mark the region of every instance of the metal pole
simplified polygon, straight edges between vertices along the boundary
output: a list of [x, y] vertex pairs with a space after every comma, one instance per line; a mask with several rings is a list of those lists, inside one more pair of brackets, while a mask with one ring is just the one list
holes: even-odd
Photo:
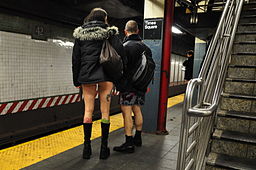
[[172, 34], [171, 29], [173, 20], [174, 6], [174, 0], [165, 0], [165, 5], [164, 22], [164, 26], [163, 53], [161, 76], [160, 93], [159, 110], [158, 119], [157, 132], [161, 134], [165, 134], [167, 133], [166, 126], [166, 118], [167, 106], [168, 92], [169, 82], [170, 76], [169, 78], [170, 68], [171, 48], [172, 38]]

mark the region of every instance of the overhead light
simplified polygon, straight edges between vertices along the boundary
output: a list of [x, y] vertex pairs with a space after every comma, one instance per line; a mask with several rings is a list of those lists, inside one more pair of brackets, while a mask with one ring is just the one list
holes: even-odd
[[195, 13], [194, 12], [191, 16], [190, 21], [191, 24], [197, 24], [198, 22], [198, 15]]
[[172, 26], [172, 32], [176, 34], [183, 34], [183, 32], [181, 30], [174, 26]]

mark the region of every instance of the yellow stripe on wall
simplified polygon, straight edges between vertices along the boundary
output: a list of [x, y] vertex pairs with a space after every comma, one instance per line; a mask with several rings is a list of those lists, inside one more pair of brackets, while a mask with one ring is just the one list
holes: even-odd
[[[31, 165], [53, 156], [75, 147], [83, 143], [83, 126], [79, 126], [66, 130], [37, 139], [24, 143], [8, 148], [0, 150], [0, 170], [14, 170], [23, 168]], [[119, 114], [111, 116], [111, 121], [110, 132], [119, 129], [123, 127], [123, 121], [122, 114]], [[100, 127], [101, 120], [93, 121], [92, 140], [101, 136], [101, 125]], [[180, 95], [168, 99], [168, 108], [183, 101], [184, 95]]]

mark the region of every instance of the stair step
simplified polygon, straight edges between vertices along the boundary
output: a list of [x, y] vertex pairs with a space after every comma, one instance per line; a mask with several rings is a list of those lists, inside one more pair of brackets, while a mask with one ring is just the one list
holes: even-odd
[[238, 78], [226, 78], [226, 81], [236, 82], [240, 82], [251, 83], [256, 83], [256, 80], [240, 79]]
[[256, 111], [252, 112], [235, 111], [219, 110], [218, 109], [217, 116], [217, 123], [216, 127], [221, 130], [234, 131], [243, 133], [252, 134], [256, 135]]
[[250, 14], [252, 15], [244, 15], [240, 17], [242, 18], [255, 18], [256, 16], [256, 15]]
[[254, 11], [252, 12], [256, 11], [256, 7], [252, 7], [248, 5], [251, 5], [249, 4], [248, 3], [247, 8], [243, 8], [242, 11], [243, 12], [245, 13], [249, 11]]
[[216, 129], [215, 130], [212, 137], [215, 139], [222, 139], [232, 141], [248, 144], [256, 144], [256, 135], [244, 133], [232, 131], [229, 131]]
[[253, 138], [253, 136], [246, 140], [245, 137], [241, 137], [233, 135], [229, 134], [231, 133], [223, 134], [222, 138], [221, 136], [220, 138], [222, 131], [215, 131], [214, 137], [212, 137], [211, 151], [217, 153], [222, 154], [239, 157], [241, 158], [256, 159], [256, 147]]
[[223, 93], [221, 97], [220, 109], [230, 111], [248, 112], [255, 112], [256, 108], [256, 96], [243, 95], [227, 94]]
[[236, 55], [232, 55], [231, 62], [230, 64], [233, 65], [255, 65], [256, 67], [256, 53], [255, 55], [249, 54], [234, 54]]
[[256, 2], [254, 1], [249, 0], [249, 3], [244, 3], [243, 5], [243, 9], [246, 8], [256, 8]]
[[218, 116], [225, 117], [237, 118], [241, 119], [252, 120], [256, 120], [256, 111], [254, 112], [245, 112], [231, 111], [227, 111], [221, 110], [217, 112]]
[[256, 55], [256, 52], [239, 52], [237, 53], [232, 53], [235, 55]]
[[245, 26], [256, 26], [256, 22], [252, 22], [254, 23], [242, 23], [238, 25]]
[[233, 48], [233, 53], [246, 52], [256, 52], [256, 42], [252, 41], [250, 42], [244, 42], [234, 43]]
[[250, 34], [248, 33], [252, 34], [256, 34], [256, 25], [250, 25], [245, 24], [241, 25], [238, 25], [237, 32], [237, 34], [244, 34], [242, 33], [247, 34], [245, 33]]
[[240, 17], [239, 24], [252, 23], [256, 21], [256, 15], [244, 15]]
[[254, 2], [249, 1], [251, 2], [247, 3], [244, 3], [243, 8], [242, 10], [245, 11], [252, 10], [256, 8], [256, 3]]
[[256, 161], [252, 159], [241, 158], [232, 156], [225, 155], [223, 154], [219, 154], [211, 152], [208, 156], [207, 159], [207, 165], [220, 167], [225, 168], [233, 169], [238, 170], [255, 170], [256, 165]]
[[256, 88], [255, 90], [256, 84], [256, 80], [249, 80], [239, 79], [235, 79], [227, 78], [225, 84], [224, 88], [224, 92], [227, 93], [243, 95], [251, 95], [251, 94], [256, 96]]
[[[230, 65], [228, 69], [228, 78], [240, 78], [252, 80], [255, 80], [256, 76], [255, 73], [256, 69], [255, 67], [256, 65]], [[255, 64], [255, 60], [252, 60], [251, 63], [254, 64]], [[240, 55], [241, 55], [241, 53], [237, 53]]]
[[230, 68], [256, 68], [256, 66], [252, 65], [245, 65], [247, 66], [243, 65], [229, 65]]
[[222, 93], [222, 96], [228, 98], [242, 99], [251, 100], [256, 100], [256, 96], [254, 95], [244, 95], [234, 94], [226, 93]]
[[236, 42], [233, 44], [241, 44], [239, 45], [243, 44], [248, 45], [246, 44], [251, 44], [255, 45], [256, 43], [256, 41], [239, 41], [241, 42]]
[[241, 15], [241, 16], [248, 15], [252, 15], [256, 14], [256, 8], [251, 8], [247, 9], [243, 9]]
[[246, 33], [238, 32], [240, 33], [236, 33], [235, 39], [235, 43], [239, 42], [248, 41], [256, 41], [256, 32], [247, 32], [249, 33], [245, 32]]
[[239, 32], [239, 31], [235, 34], [250, 34], [255, 35], [256, 33], [256, 31], [247, 31]]

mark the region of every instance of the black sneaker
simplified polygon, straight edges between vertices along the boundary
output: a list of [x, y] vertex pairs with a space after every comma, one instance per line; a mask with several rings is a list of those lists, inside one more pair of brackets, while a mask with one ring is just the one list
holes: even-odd
[[126, 143], [123, 144], [119, 146], [116, 146], [112, 149], [115, 151], [125, 153], [134, 153], [135, 149], [134, 145]]

